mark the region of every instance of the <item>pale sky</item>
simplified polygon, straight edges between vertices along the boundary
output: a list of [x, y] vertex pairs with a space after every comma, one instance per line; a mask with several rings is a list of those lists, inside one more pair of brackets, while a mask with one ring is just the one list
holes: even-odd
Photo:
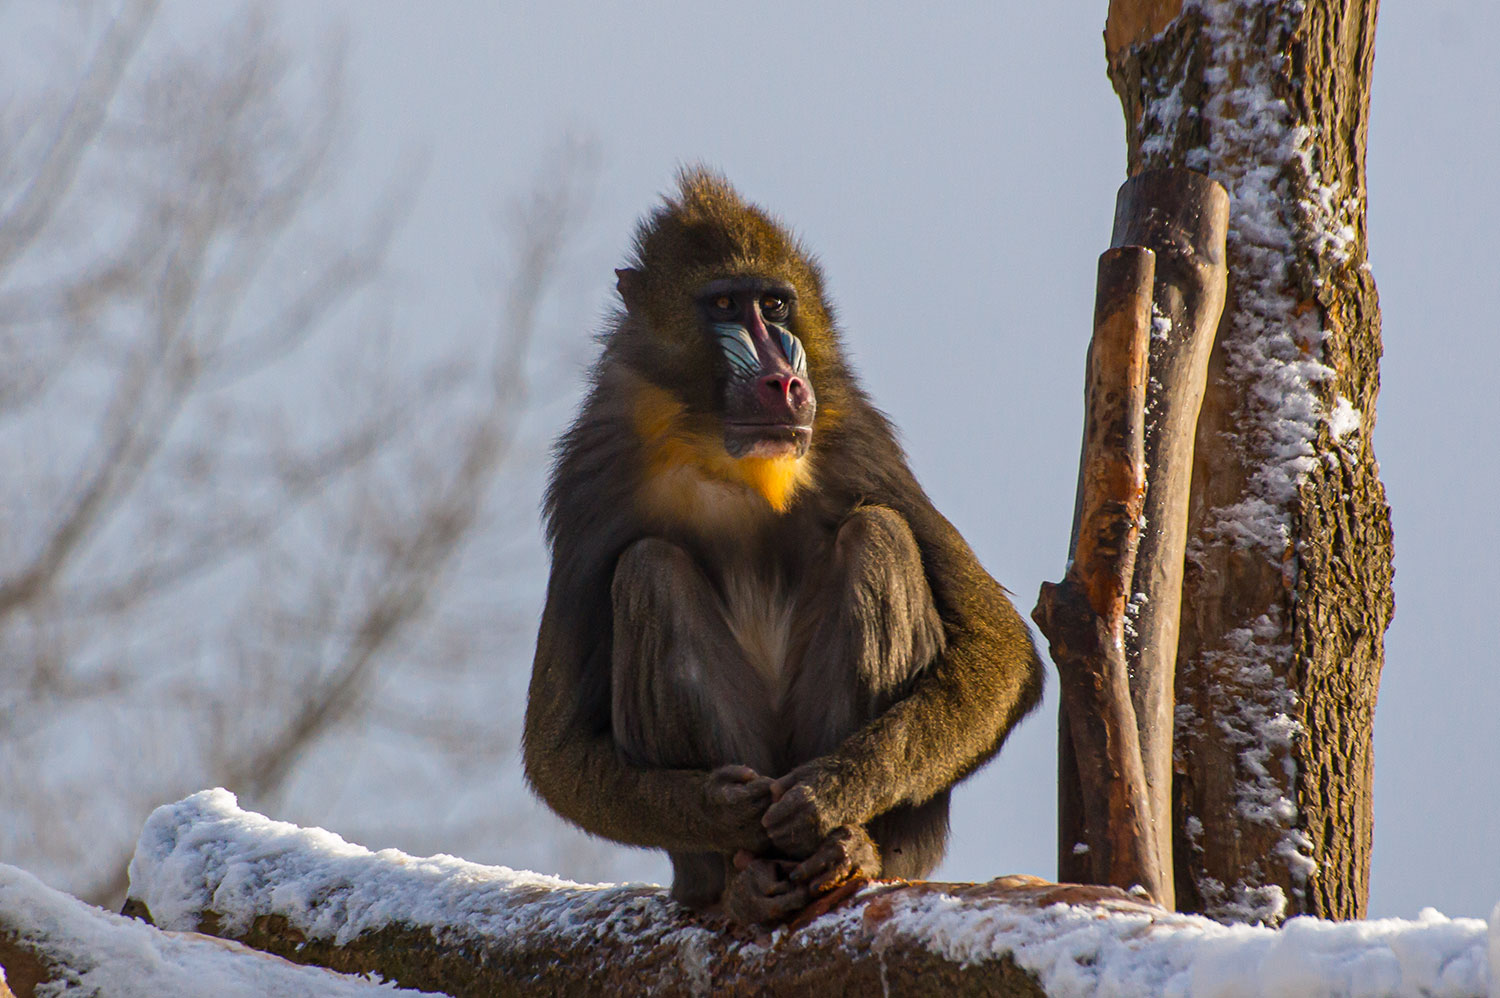
[[[606, 307], [636, 219], [654, 204], [680, 163], [702, 161], [722, 169], [747, 195], [786, 219], [820, 255], [856, 363], [877, 403], [895, 419], [923, 485], [1028, 614], [1040, 582], [1060, 577], [1071, 516], [1095, 258], [1108, 245], [1115, 189], [1125, 176], [1122, 116], [1105, 74], [1100, 37], [1107, 3], [799, 4], [648, 3], [625, 5], [340, 0], [288, 21], [298, 41], [337, 16], [348, 24], [354, 151], [350, 181], [375, 186], [417, 148], [428, 156], [427, 179], [393, 255], [404, 319], [444, 336], [485, 327], [495, 307], [493, 207], [523, 190], [565, 132], [596, 139], [602, 160], [597, 204], [577, 254], [577, 355]], [[1500, 221], [1497, 187], [1500, 6], [1488, 0], [1382, 5], [1369, 145], [1371, 260], [1382, 297], [1385, 352], [1375, 442], [1396, 520], [1397, 605], [1376, 723], [1377, 816], [1371, 914], [1412, 916], [1428, 905], [1452, 915], [1486, 915], [1500, 898], [1500, 785], [1492, 752], [1500, 697], [1492, 604], [1500, 585], [1496, 515], [1497, 277], [1483, 255]], [[1013, 872], [1053, 876], [1055, 677], [1043, 708], [956, 798], [952, 850], [938, 877], [971, 881]], [[616, 876], [663, 877], [666, 868], [642, 853], [626, 853]], [[536, 434], [553, 436], [567, 413], [553, 405]]]

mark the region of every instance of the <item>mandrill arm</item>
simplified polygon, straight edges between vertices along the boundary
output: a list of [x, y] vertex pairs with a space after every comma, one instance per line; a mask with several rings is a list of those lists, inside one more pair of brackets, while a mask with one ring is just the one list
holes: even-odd
[[530, 687], [523, 742], [526, 776], [535, 790], [557, 813], [593, 833], [622, 842], [672, 851], [763, 852], [770, 843], [759, 822], [771, 798], [771, 781], [742, 766], [722, 766], [715, 770], [639, 767], [626, 760], [607, 729], [592, 730], [579, 703], [586, 705], [602, 677], [607, 689], [609, 669], [603, 644], [586, 660], [576, 636], [560, 632], [555, 593], [548, 595]]

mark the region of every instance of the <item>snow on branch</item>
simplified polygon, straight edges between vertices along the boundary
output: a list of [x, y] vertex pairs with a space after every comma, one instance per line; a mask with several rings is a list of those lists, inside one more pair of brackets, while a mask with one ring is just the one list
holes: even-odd
[[210, 994], [218, 998], [370, 998], [402, 995], [415, 997], [420, 993], [295, 963], [233, 943], [194, 934], [161, 931], [138, 921], [113, 915], [51, 888], [15, 866], [0, 866], [0, 996], [26, 998], [34, 994], [131, 998], [198, 998]]
[[320, 829], [304, 829], [241, 810], [229, 792], [212, 789], [156, 810], [144, 828], [131, 868], [130, 910], [167, 929], [206, 931], [306, 962], [454, 995], [505, 994], [906, 994], [1249, 996], [1267, 994], [1478, 996], [1486, 993], [1489, 970], [1486, 922], [1424, 913], [1423, 919], [1338, 923], [1296, 918], [1283, 929], [1220, 925], [1203, 918], [1169, 913], [1109, 888], [1054, 885], [1029, 877], [1007, 877], [985, 884], [875, 884], [806, 926], [752, 938], [695, 916], [649, 885], [588, 885], [440, 856], [416, 859], [391, 849], [373, 853]]

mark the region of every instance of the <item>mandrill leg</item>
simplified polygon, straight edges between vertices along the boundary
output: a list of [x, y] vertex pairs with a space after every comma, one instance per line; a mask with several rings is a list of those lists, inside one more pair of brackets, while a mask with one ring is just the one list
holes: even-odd
[[944, 635], [913, 534], [903, 518], [885, 506], [864, 506], [852, 513], [840, 527], [824, 570], [806, 587], [798, 610], [795, 677], [782, 706], [783, 720], [792, 732], [791, 755], [798, 764], [825, 754], [907, 692], [909, 680], [944, 649]]
[[[688, 552], [664, 540], [650, 538], [637, 541], [619, 558], [612, 584], [613, 613], [612, 718], [614, 740], [634, 764], [663, 768], [714, 769], [727, 766], [749, 767], [743, 778], [772, 773], [774, 762], [769, 746], [773, 720], [766, 688], [730, 631], [720, 600]], [[673, 898], [696, 908], [717, 902], [724, 889], [727, 859], [719, 853], [669, 853], [674, 869]], [[723, 770], [725, 792], [736, 793], [736, 774]]]
[[[855, 511], [840, 528], [825, 577], [813, 588], [799, 618], [806, 623], [796, 678], [782, 709], [792, 737], [793, 759], [800, 764], [834, 751], [843, 740], [908, 693], [912, 679], [944, 650], [945, 638], [916, 542], [904, 518], [885, 506], [866, 506]], [[872, 816], [862, 829], [836, 828], [821, 840], [809, 813], [796, 811], [797, 787], [787, 790], [793, 801], [773, 814], [772, 837], [795, 854], [811, 854], [808, 864], [826, 878], [857, 873], [902, 878], [924, 877], [941, 859], [947, 837], [948, 793]], [[862, 839], [873, 839], [874, 866]], [[829, 697], [829, 690], [843, 691], [843, 696]]]

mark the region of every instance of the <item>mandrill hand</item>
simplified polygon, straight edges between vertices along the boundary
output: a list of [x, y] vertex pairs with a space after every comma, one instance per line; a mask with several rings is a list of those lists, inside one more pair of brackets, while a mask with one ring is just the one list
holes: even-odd
[[705, 782], [706, 811], [724, 830], [723, 844], [727, 847], [761, 853], [768, 851], [770, 841], [763, 825], [763, 816], [774, 798], [774, 781], [743, 765], [724, 765], [710, 772]]
[[814, 896], [820, 895], [855, 877], [874, 878], [880, 874], [881, 863], [877, 847], [865, 830], [859, 826], [845, 825], [834, 829], [807, 859], [790, 871], [787, 878], [795, 884], [805, 884]]
[[774, 782], [772, 791], [774, 803], [766, 810], [762, 823], [766, 833], [776, 848], [787, 855], [801, 859], [811, 856], [832, 830], [840, 823], [829, 813], [828, 802], [819, 798], [813, 781], [819, 770], [813, 762], [794, 769]]
[[722, 897], [723, 912], [729, 919], [743, 926], [766, 925], [786, 920], [804, 910], [814, 897], [806, 885], [792, 882], [787, 876], [795, 865], [793, 861], [758, 858], [741, 849], [734, 857], [735, 872], [730, 876]]
[[757, 858], [742, 850], [733, 857], [736, 872], [732, 874], [723, 895], [723, 912], [732, 920], [742, 925], [765, 925], [785, 921], [799, 915], [806, 919], [815, 917], [880, 873], [880, 861], [877, 847], [865, 831], [857, 826], [840, 826], [832, 831], [807, 859], [800, 863], [788, 860]]

